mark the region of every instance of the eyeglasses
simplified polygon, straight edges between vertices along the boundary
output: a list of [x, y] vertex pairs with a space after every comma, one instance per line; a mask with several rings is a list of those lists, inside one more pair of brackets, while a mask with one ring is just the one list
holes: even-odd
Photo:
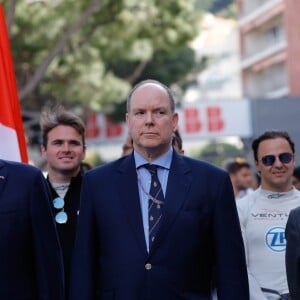
[[286, 164], [290, 163], [292, 160], [294, 156], [292, 153], [281, 153], [277, 156], [273, 155], [267, 155], [262, 157], [261, 159], [262, 163], [266, 166], [271, 166], [275, 163], [276, 159], [276, 157], [278, 157], [281, 163]]
[[56, 214], [55, 217], [55, 221], [60, 224], [65, 224], [67, 222], [68, 218], [68, 217], [64, 209], [65, 202], [63, 198], [58, 197], [54, 199], [53, 200], [53, 205], [55, 209], [61, 209], [61, 211]]

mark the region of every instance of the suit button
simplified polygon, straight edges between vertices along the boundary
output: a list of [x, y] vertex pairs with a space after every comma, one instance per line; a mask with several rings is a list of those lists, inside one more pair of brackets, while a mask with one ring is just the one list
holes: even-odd
[[148, 264], [145, 264], [145, 269], [147, 270], [151, 270], [152, 266], [150, 263], [146, 263]]

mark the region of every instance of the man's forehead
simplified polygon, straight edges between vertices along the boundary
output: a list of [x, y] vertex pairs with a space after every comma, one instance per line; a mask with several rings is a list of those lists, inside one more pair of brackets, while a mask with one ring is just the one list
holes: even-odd
[[158, 89], [150, 87], [145, 87], [145, 89], [141, 89], [137, 91], [132, 95], [131, 100], [131, 104], [135, 106], [148, 104], [150, 102], [154, 104], [159, 105], [163, 107], [166, 105], [170, 104], [170, 101], [169, 96], [166, 91], [162, 88], [163, 89]]
[[286, 139], [282, 138], [277, 138], [273, 139], [269, 139], [263, 140], [260, 144], [258, 148], [258, 151], [263, 151], [263, 150], [267, 151], [271, 151], [272, 150], [276, 152], [276, 150], [280, 151], [281, 150], [277, 148], [279, 147], [283, 147], [289, 149], [291, 149], [291, 147], [289, 143]]
[[74, 142], [81, 141], [81, 138], [79, 137], [74, 137], [70, 138], [66, 137], [58, 137], [60, 136], [51, 137], [50, 135], [49, 140], [51, 141], [66, 142]]

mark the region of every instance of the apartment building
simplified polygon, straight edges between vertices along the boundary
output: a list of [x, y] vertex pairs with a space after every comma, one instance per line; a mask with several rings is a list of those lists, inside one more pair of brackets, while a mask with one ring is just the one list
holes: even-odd
[[202, 100], [238, 100], [242, 98], [242, 94], [240, 72], [239, 47], [239, 34], [237, 21], [233, 19], [223, 18], [207, 12], [201, 19], [199, 34], [195, 40], [191, 43], [191, 47], [195, 50], [197, 62], [203, 61], [205, 66], [198, 74], [196, 78], [196, 82], [194, 86], [190, 86], [184, 97], [184, 101], [191, 102]]
[[300, 96], [300, 0], [236, 0], [238, 8], [239, 29], [240, 35], [241, 67], [243, 95], [248, 98], [267, 98], [271, 99], [289, 96]]

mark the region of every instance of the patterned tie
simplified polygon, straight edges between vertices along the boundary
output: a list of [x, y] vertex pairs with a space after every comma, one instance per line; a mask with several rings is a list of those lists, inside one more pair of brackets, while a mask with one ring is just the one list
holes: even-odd
[[149, 194], [149, 206], [148, 210], [149, 218], [149, 247], [150, 249], [153, 242], [154, 242], [162, 215], [162, 206], [164, 203], [164, 197], [162, 188], [159, 180], [157, 174], [157, 169], [160, 167], [156, 165], [146, 164], [145, 167], [150, 173], [151, 175], [151, 184]]

